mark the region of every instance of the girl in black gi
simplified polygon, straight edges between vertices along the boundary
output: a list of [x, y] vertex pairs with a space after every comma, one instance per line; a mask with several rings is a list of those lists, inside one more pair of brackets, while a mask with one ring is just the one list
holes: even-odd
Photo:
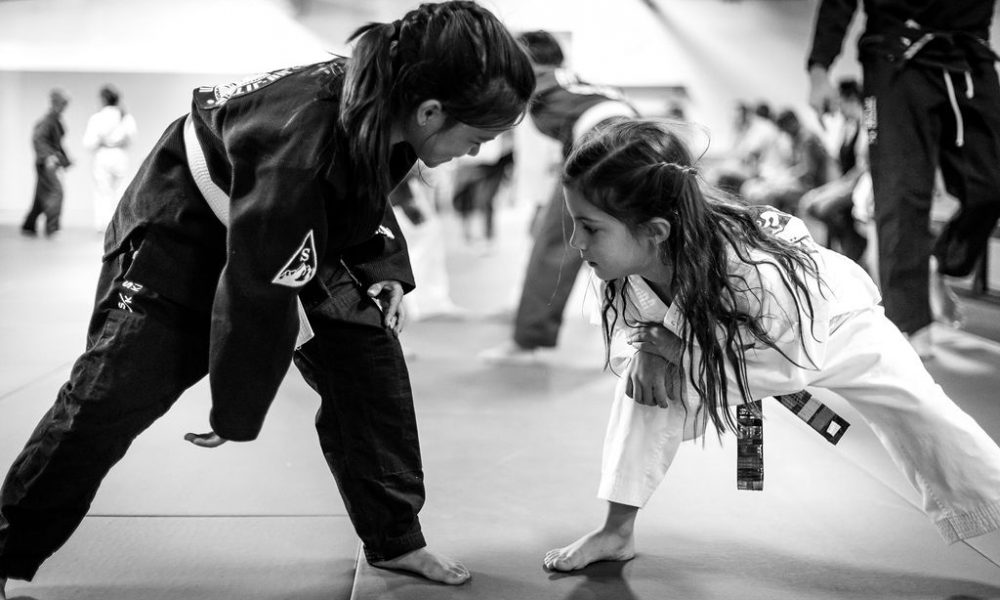
[[[371, 24], [356, 31], [353, 57], [277, 71], [229, 85], [196, 89], [190, 115], [171, 123], [128, 187], [107, 233], [104, 262], [85, 352], [8, 474], [0, 496], [0, 600], [7, 578], [32, 579], [41, 563], [66, 541], [85, 516], [102, 480], [137, 435], [168, 410], [181, 393], [208, 373], [212, 392], [211, 434], [188, 437], [200, 446], [255, 439], [291, 360], [322, 399], [316, 423], [321, 445], [371, 565], [412, 571], [447, 584], [460, 584], [470, 577], [464, 566], [426, 550], [417, 515], [424, 501], [423, 477], [409, 379], [397, 336], [402, 323], [400, 297], [414, 286], [404, 243], [386, 196], [419, 159], [431, 167], [469, 153], [521, 120], [535, 82], [529, 60], [496, 17], [470, 1], [422, 5], [394, 23]], [[299, 312], [303, 312], [316, 336], [298, 348]]]

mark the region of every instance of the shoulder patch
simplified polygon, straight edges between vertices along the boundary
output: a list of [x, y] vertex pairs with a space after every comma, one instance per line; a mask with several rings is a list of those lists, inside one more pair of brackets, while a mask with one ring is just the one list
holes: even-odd
[[792, 244], [804, 244], [811, 241], [811, 236], [803, 221], [797, 218], [768, 206], [751, 207], [756, 215], [757, 226], [772, 236]]
[[202, 86], [196, 90], [195, 95], [198, 105], [202, 108], [215, 108], [223, 105], [231, 99], [253, 92], [266, 86], [297, 70], [297, 67], [291, 67], [247, 77], [239, 81], [215, 86]]
[[315, 247], [313, 230], [309, 230], [300, 246], [272, 280], [273, 284], [296, 288], [305, 285], [317, 273], [318, 265]]

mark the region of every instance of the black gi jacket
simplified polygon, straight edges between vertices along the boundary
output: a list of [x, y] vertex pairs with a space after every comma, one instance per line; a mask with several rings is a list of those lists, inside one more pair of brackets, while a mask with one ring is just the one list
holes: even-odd
[[[236, 83], [195, 89], [191, 117], [212, 181], [230, 197], [230, 221], [228, 229], [214, 215], [193, 180], [184, 149], [182, 118], [170, 125], [139, 170], [122, 199], [104, 241], [107, 260], [139, 247], [125, 277], [195, 310], [211, 311], [210, 376], [213, 404], [211, 423], [218, 435], [231, 440], [249, 440], [257, 437], [267, 410], [290, 363], [298, 327], [296, 296], [306, 286], [321, 286], [323, 274], [339, 267], [342, 260], [364, 286], [387, 278], [402, 282], [407, 292], [414, 287], [406, 245], [386, 198], [361, 194], [344, 135], [336, 120], [344, 77], [344, 58], [325, 63], [279, 70]], [[393, 151], [391, 181], [395, 186], [417, 160], [410, 147], [401, 143]]]
[[72, 164], [62, 146], [62, 140], [65, 134], [65, 128], [58, 113], [49, 110], [35, 125], [33, 129], [32, 141], [36, 159], [36, 164], [44, 164], [49, 156], [56, 156], [59, 166], [68, 167]]
[[537, 80], [535, 92], [530, 109], [532, 121], [541, 133], [562, 143], [564, 158], [570, 154], [574, 142], [573, 129], [581, 115], [594, 106], [612, 100], [626, 102], [622, 92], [612, 87], [596, 85], [583, 82], [573, 72], [563, 69], [556, 69], [541, 74]]

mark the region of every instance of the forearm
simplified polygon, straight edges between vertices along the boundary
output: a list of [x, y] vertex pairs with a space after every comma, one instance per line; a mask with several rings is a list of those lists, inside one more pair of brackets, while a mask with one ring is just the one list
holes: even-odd
[[817, 11], [813, 32], [813, 41], [807, 61], [807, 67], [812, 78], [814, 66], [822, 69], [824, 75], [841, 51], [846, 33], [857, 7], [857, 0], [822, 0]]

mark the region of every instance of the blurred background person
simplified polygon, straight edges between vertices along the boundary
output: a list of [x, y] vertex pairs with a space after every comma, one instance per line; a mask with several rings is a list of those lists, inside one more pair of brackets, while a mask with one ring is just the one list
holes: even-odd
[[762, 101], [754, 105], [741, 101], [736, 104], [734, 126], [734, 140], [731, 150], [709, 177], [722, 189], [737, 196], [745, 181], [765, 176], [771, 172], [783, 170], [783, 166], [786, 162], [787, 144], [782, 144], [782, 135], [774, 121], [770, 104]]
[[[441, 218], [435, 206], [434, 196], [436, 188], [444, 179], [450, 179], [451, 174], [413, 168], [407, 176], [388, 196], [407, 244], [410, 261], [417, 287], [403, 298], [408, 321], [416, 321], [432, 318], [463, 318], [469, 311], [459, 306], [452, 299], [450, 281], [446, 261], [446, 237]], [[404, 348], [408, 358], [416, 357], [408, 348]]]
[[834, 171], [832, 160], [822, 141], [816, 133], [802, 124], [797, 114], [792, 109], [785, 109], [777, 117], [776, 124], [782, 135], [781, 139], [786, 145], [783, 154], [784, 160], [769, 169], [762, 169], [758, 176], [747, 181], [742, 185], [740, 193], [747, 202], [754, 205], [768, 205], [790, 214], [797, 214], [800, 198], [808, 191], [829, 181]]
[[817, 239], [826, 240], [824, 244], [864, 266], [864, 256], [868, 239], [859, 231], [860, 225], [854, 217], [854, 192], [862, 176], [868, 172], [867, 157], [867, 136], [862, 126], [861, 86], [856, 79], [843, 79], [838, 84], [838, 104], [835, 112], [830, 113], [826, 129], [832, 131], [832, 143], [839, 175], [828, 182], [805, 193], [801, 198], [799, 211], [808, 224], [811, 218], [819, 222], [825, 230], [825, 235], [820, 235]]
[[[573, 227], [572, 220], [565, 208], [561, 181], [557, 181], [553, 187], [548, 205], [542, 210], [533, 226], [535, 237], [528, 263], [511, 339], [504, 344], [480, 352], [479, 358], [493, 364], [534, 362], [538, 348], [555, 348], [563, 321], [563, 313], [583, 262], [578, 252], [567, 246]], [[534, 98], [529, 112], [537, 130], [563, 144], [563, 158], [567, 157], [575, 140], [604, 123], [617, 118], [637, 116], [637, 112], [618, 89], [584, 83], [575, 74], [563, 68], [564, 54], [556, 38], [550, 32], [540, 30], [522, 33], [519, 37], [533, 64], [537, 80]]]
[[456, 160], [453, 206], [461, 221], [463, 236], [467, 245], [477, 240], [473, 225], [477, 215], [482, 219], [482, 239], [487, 250], [491, 248], [495, 234], [495, 215], [496, 201], [503, 185], [509, 183], [513, 169], [514, 157], [513, 134], [509, 131], [482, 145], [476, 155], [467, 155]]
[[60, 229], [60, 220], [64, 195], [61, 172], [72, 164], [62, 144], [66, 129], [61, 117], [69, 102], [69, 96], [64, 90], [57, 88], [50, 91], [50, 105], [48, 111], [34, 126], [32, 140], [35, 156], [36, 183], [33, 202], [20, 229], [24, 235], [37, 236], [37, 221], [40, 216], [45, 215], [45, 234], [50, 237]]
[[123, 192], [129, 167], [129, 158], [126, 151], [136, 134], [136, 123], [134, 117], [126, 111], [120, 102], [120, 92], [112, 85], [105, 85], [100, 90], [99, 94], [102, 105], [101, 109], [89, 118], [82, 142], [84, 147], [92, 153], [92, 172], [94, 184], [94, 226], [100, 233], [104, 232]]
[[[983, 254], [1000, 213], [1000, 89], [994, 63], [998, 57], [989, 44], [989, 33], [996, 0], [930, 0], [916, 4], [895, 0], [865, 1], [866, 25], [858, 46], [865, 88], [864, 117], [868, 133], [878, 247], [879, 278], [886, 314], [907, 337], [922, 358], [932, 356], [931, 324], [934, 319], [929, 292], [932, 269], [945, 276], [969, 276]], [[839, 54], [857, 4], [856, 0], [821, 0], [815, 22], [812, 45], [807, 60], [810, 84], [809, 104], [820, 113], [837, 99], [827, 72]], [[935, 174], [940, 168], [946, 190], [962, 204], [935, 238], [930, 226]]]

